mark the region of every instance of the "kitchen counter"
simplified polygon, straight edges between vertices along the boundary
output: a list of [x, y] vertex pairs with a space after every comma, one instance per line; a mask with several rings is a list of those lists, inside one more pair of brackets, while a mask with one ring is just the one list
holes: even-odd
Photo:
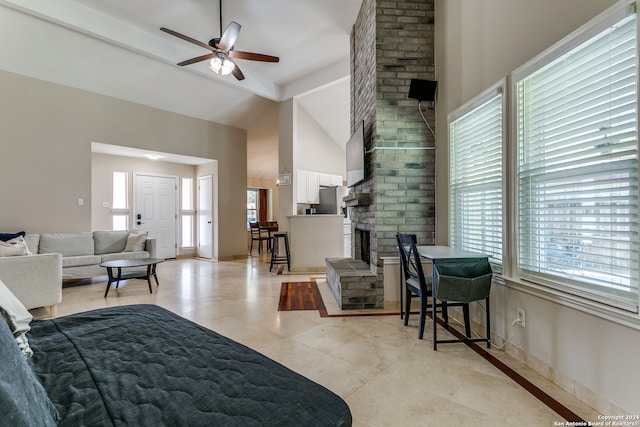
[[299, 272], [312, 271], [325, 271], [326, 267], [325, 258], [343, 257], [344, 251], [344, 216], [328, 214], [314, 214], [312, 215], [295, 215], [289, 216], [289, 238], [291, 257], [291, 270]]

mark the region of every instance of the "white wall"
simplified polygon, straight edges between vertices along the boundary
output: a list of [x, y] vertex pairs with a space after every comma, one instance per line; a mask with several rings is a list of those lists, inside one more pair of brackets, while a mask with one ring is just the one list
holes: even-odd
[[302, 106], [298, 102], [297, 107], [297, 122], [296, 155], [294, 159], [296, 169], [306, 170], [342, 176], [346, 180], [346, 166], [345, 141], [340, 145], [334, 140]]
[[[437, 239], [439, 244], [447, 244], [448, 210], [447, 187], [447, 164], [448, 152], [446, 118], [447, 114], [567, 35], [613, 4], [615, 0], [436, 0], [436, 77], [439, 82], [437, 109], [438, 150]], [[564, 305], [559, 299], [528, 291], [528, 287], [513, 283], [507, 286], [495, 285], [492, 289], [492, 312], [494, 331], [502, 337], [506, 336], [508, 326], [515, 318], [517, 306], [526, 309], [526, 328], [514, 327], [513, 347], [510, 351], [606, 415], [615, 415], [624, 410], [636, 414], [640, 413], [640, 401], [637, 390], [640, 378], [636, 355], [640, 353], [640, 334], [635, 325], [628, 327], [596, 315], [587, 309], [580, 310]], [[482, 315], [475, 312], [476, 319]]]
[[[2, 120], [2, 131], [0, 137], [0, 158], [4, 161], [0, 172], [0, 198], [12, 201], [4, 204], [0, 214], [0, 223], [5, 230], [25, 230], [32, 233], [90, 231], [92, 226], [91, 141], [218, 160], [219, 166], [220, 231], [219, 235], [220, 257], [246, 256], [245, 234], [246, 192], [246, 131], [180, 115], [101, 95], [0, 71], [0, 116]], [[84, 199], [84, 206], [78, 206], [77, 198]]]

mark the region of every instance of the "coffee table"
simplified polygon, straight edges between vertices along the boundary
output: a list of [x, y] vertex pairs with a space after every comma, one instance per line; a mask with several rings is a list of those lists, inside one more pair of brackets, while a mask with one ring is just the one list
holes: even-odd
[[[104, 297], [106, 298], [112, 283], [115, 281], [117, 290], [121, 280], [136, 279], [145, 279], [148, 283], [150, 293], [152, 293], [151, 275], [155, 278], [157, 286], [159, 286], [159, 284], [156, 273], [156, 268], [157, 264], [163, 262], [165, 259], [157, 258], [148, 258], [146, 259], [126, 259], [107, 261], [100, 264], [100, 266], [105, 267], [109, 278]], [[146, 267], [146, 270], [124, 271], [121, 270], [124, 268]], [[114, 274], [114, 269], [117, 269], [117, 274]]]

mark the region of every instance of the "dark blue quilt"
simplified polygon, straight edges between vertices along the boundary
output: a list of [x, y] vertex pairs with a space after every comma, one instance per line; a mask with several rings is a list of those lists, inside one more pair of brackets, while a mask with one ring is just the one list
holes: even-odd
[[31, 360], [36, 374], [61, 417], [60, 425], [77, 426], [163, 426], [351, 426], [351, 413], [345, 402], [329, 390], [249, 348], [154, 305], [131, 305], [96, 310], [53, 319], [32, 322], [28, 340], [35, 353]]

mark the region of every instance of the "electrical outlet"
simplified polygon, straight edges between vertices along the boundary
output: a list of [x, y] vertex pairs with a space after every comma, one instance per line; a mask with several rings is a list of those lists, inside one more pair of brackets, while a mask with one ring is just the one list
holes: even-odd
[[526, 325], [526, 318], [525, 311], [523, 308], [517, 307], [517, 315], [518, 325], [524, 328]]

